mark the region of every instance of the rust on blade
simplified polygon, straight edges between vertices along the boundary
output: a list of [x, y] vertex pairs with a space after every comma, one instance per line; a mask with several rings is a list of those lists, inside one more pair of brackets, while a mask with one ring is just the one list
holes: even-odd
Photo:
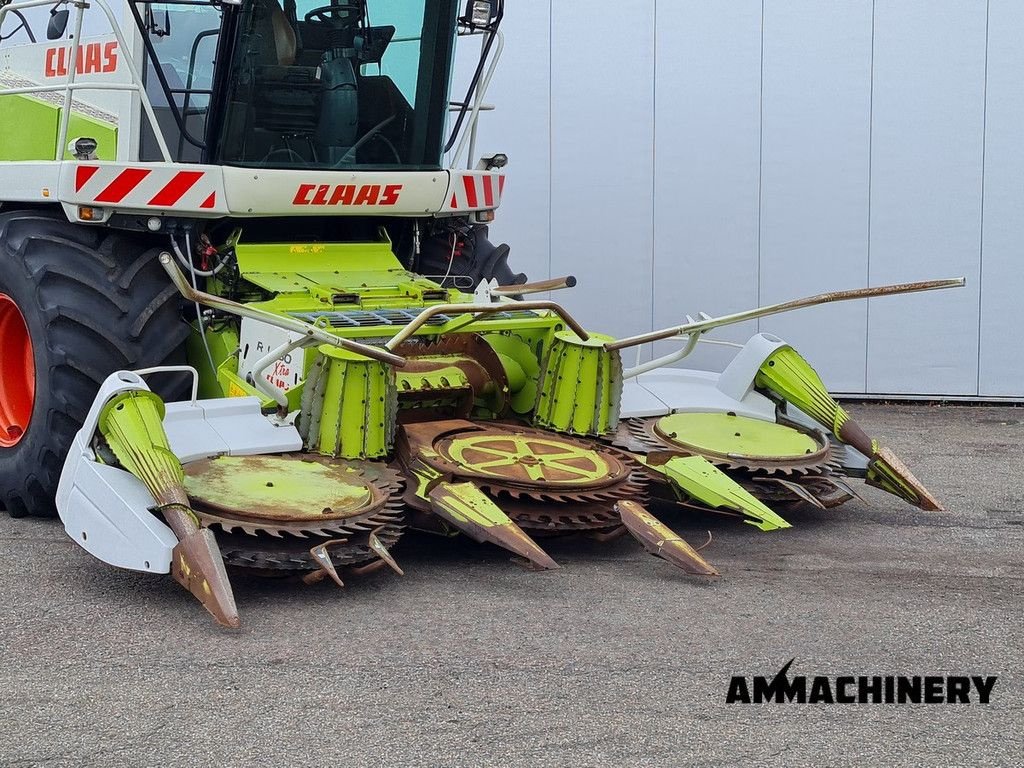
[[945, 511], [943, 506], [924, 486], [890, 449], [883, 447], [878, 449], [868, 467], [868, 472], [865, 483], [894, 494], [925, 511]]
[[847, 418], [842, 424], [836, 434], [841, 441], [851, 446], [870, 459], [874, 451], [874, 444], [872, 440], [856, 422], [851, 418]]
[[179, 541], [172, 553], [172, 577], [193, 594], [222, 626], [236, 628], [240, 626], [240, 620], [223, 559], [212, 531], [204, 528], [197, 530]]
[[168, 489], [158, 497], [163, 503], [158, 507], [179, 541], [172, 553], [171, 576], [199, 600], [220, 625], [231, 628], [240, 627], [240, 621], [230, 582], [219, 546], [211, 529], [201, 527], [194, 512], [188, 505], [184, 489], [179, 485]]
[[718, 571], [712, 566], [688, 543], [660, 521], [638, 503], [626, 500], [617, 503], [616, 508], [620, 515], [623, 523], [631, 535], [639, 541], [648, 552], [678, 567], [689, 574], [705, 576], [719, 576]]
[[867, 484], [893, 494], [926, 511], [944, 511], [943, 506], [925, 487], [896, 455], [890, 448], [879, 446], [878, 442], [869, 438], [862, 428], [851, 419], [846, 419], [837, 434], [842, 441], [852, 446], [870, 459], [867, 476], [864, 480]]
[[428, 493], [433, 512], [476, 541], [493, 543], [525, 559], [538, 568], [548, 570], [560, 568], [557, 563], [489, 498], [471, 483], [453, 483], [441, 482]]
[[369, 538], [369, 546], [372, 551], [398, 575], [405, 576], [404, 571], [398, 564], [378, 535], [384, 529], [380, 528], [370, 533]]
[[321, 570], [310, 575], [317, 578], [309, 578], [307, 583], [321, 580], [324, 576], [328, 576], [340, 587], [344, 588], [345, 585], [339, 575], [328, 550], [331, 545], [347, 543], [347, 539], [337, 539], [324, 542], [313, 547], [309, 551], [310, 555], [316, 563], [320, 566]]

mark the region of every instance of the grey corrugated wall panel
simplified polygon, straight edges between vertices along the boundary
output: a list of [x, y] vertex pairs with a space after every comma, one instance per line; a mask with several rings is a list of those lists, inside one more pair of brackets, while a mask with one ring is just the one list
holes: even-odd
[[581, 280], [578, 288], [558, 296], [593, 330], [626, 334], [651, 329], [652, 163], [654, 56], [654, 14], [651, 0], [592, 0], [584, 4], [558, 2], [552, 3], [552, 46], [551, 269], [552, 275], [576, 274]]
[[[700, 311], [721, 315], [757, 305], [758, 194], [760, 114], [761, 0], [717, 3], [690, 1], [657, 3], [657, 54], [655, 168], [654, 326], [661, 327], [682, 323], [686, 314]], [[719, 368], [734, 354], [720, 347], [701, 347], [689, 361], [697, 367]], [[756, 323], [750, 322], [716, 332], [712, 338], [743, 341], [756, 331]]]
[[[551, 81], [550, 44], [550, 0], [533, 2], [508, 2], [502, 29], [508, 42], [487, 99], [497, 110], [482, 115], [477, 155], [485, 157], [502, 151], [510, 157], [503, 200], [498, 217], [492, 227], [491, 237], [494, 242], [507, 241], [511, 247], [510, 266], [536, 280], [549, 278], [550, 258], [551, 185], [550, 97]], [[463, 66], [467, 61], [475, 66], [479, 49], [475, 38], [459, 58]], [[454, 100], [461, 100], [466, 92], [464, 84], [454, 92]], [[461, 83], [467, 83], [471, 72], [466, 71]]]
[[979, 381], [981, 394], [992, 396], [1020, 396], [1024, 390], [1024, 355], [1021, 351], [1024, 334], [1024, 149], [1024, 4], [1018, 0], [991, 0], [989, 22], [984, 195], [983, 256], [981, 282], [973, 287], [981, 296], [981, 337]]
[[964, 274], [975, 288], [871, 301], [869, 308], [867, 372], [867, 391], [884, 393], [976, 395], [977, 391], [980, 244], [986, 20], [984, 3], [973, 0], [877, 0], [875, 11], [873, 72], [870, 279], [876, 284]]
[[[604, 2], [587, 4], [508, 3], [508, 52], [490, 98], [500, 109], [485, 117], [480, 152], [509, 151], [509, 188], [494, 233], [513, 244], [513, 264], [537, 277], [575, 271], [582, 285], [562, 297], [595, 327], [622, 334], [677, 322], [689, 311], [724, 312], [824, 288], [962, 274], [971, 281], [967, 289], [826, 308], [761, 323], [804, 350], [832, 387], [845, 392], [1024, 396], [1024, 358], [1013, 345], [1022, 332], [1020, 255], [1024, 241], [1024, 53], [1024, 2], [992, 0], [988, 59], [988, 123], [985, 129], [986, 0], [838, 0], [831, 2], [764, 0], [764, 54], [762, 58], [762, 0], [721, 3], [636, 0], [623, 6]], [[720, 349], [701, 350], [690, 363], [720, 368], [731, 354]], [[749, 324], [720, 335], [740, 341], [756, 329]], [[983, 154], [984, 158], [984, 260], [981, 256]], [[548, 142], [549, 100], [554, 110]]]
[[[760, 302], [771, 303], [840, 288], [862, 287], [867, 285], [872, 8], [872, 0], [848, 0], [826, 3], [815, 0], [769, 0], [765, 2], [762, 105], [760, 243]], [[783, 337], [811, 360], [830, 388], [845, 392], [863, 392], [867, 318], [865, 301], [814, 308], [761, 321], [760, 329]]]

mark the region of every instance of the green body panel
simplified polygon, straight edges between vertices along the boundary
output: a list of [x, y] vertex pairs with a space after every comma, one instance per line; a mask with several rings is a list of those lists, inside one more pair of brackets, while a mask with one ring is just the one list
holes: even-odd
[[274, 304], [278, 311], [312, 311], [338, 308], [343, 310], [362, 309], [372, 310], [416, 306], [448, 300], [459, 293], [440, 288], [437, 284], [408, 272], [393, 254], [389, 241], [375, 242], [296, 244], [252, 244], [238, 243], [235, 248], [240, 272], [245, 279], [264, 290], [277, 294]]
[[[97, 143], [96, 156], [98, 160], [113, 161], [117, 159], [117, 127], [83, 114], [72, 111], [68, 128], [68, 141], [80, 137], [88, 137], [96, 139]], [[64, 160], [74, 160], [74, 155], [65, 148]]]
[[[57, 152], [57, 141], [62, 109], [45, 101], [25, 95], [0, 96], [0, 161], [54, 160]], [[117, 148], [117, 127], [73, 111], [69, 122], [68, 139], [87, 136], [97, 140], [97, 157], [101, 160], [115, 160]], [[65, 149], [64, 159], [75, 159]]]
[[743, 417], [728, 413], [676, 413], [661, 418], [657, 423], [658, 431], [670, 438], [678, 437], [688, 445], [704, 449], [712, 453], [723, 455], [736, 454], [751, 457], [766, 457], [781, 458], [798, 457], [817, 452], [820, 447], [811, 436], [779, 423]]
[[667, 477], [672, 484], [688, 496], [713, 508], [723, 508], [739, 512], [753, 519], [745, 521], [764, 531], [792, 527], [786, 521], [757, 499], [726, 474], [702, 457], [698, 456], [681, 457], [677, 456], [660, 465], [646, 462], [649, 468]]
[[619, 353], [605, 349], [604, 345], [611, 337], [593, 333], [587, 341], [580, 340], [571, 330], [556, 333], [545, 360], [534, 417], [535, 425], [567, 433], [595, 436], [606, 434], [617, 427], [622, 383], [622, 367]]
[[537, 398], [540, 367], [538, 350], [544, 349], [546, 339], [535, 333], [531, 339], [529, 335], [505, 333], [485, 333], [482, 337], [498, 355], [508, 378], [512, 410], [519, 414], [527, 414], [533, 410]]
[[[377, 242], [272, 244], [236, 242], [234, 246], [242, 281], [233, 294], [254, 308], [311, 322], [339, 336], [380, 345], [423, 309], [441, 303], [472, 303], [472, 296], [437, 284], [404, 269], [391, 250], [391, 243], [383, 232]], [[452, 333], [479, 333], [494, 349], [510, 383], [508, 395], [513, 413], [527, 414], [534, 409], [541, 360], [563, 323], [553, 313], [518, 310], [510, 303], [509, 312], [482, 317], [461, 313], [420, 328], [415, 337], [434, 337]], [[379, 414], [359, 414], [357, 427], [350, 427], [362, 375], [344, 381], [340, 353], [329, 352], [331, 360], [309, 401], [318, 407], [316, 434], [306, 439], [311, 450], [350, 458], [383, 456], [390, 447], [390, 438], [381, 435]], [[196, 331], [189, 342], [189, 361], [201, 371], [202, 396], [259, 396], [265, 407], [273, 407], [273, 400], [240, 378], [235, 354], [239, 344], [237, 327], [225, 326], [206, 330], [217, 374], [212, 376], [206, 352]], [[468, 388], [465, 374], [453, 367], [442, 371], [412, 374], [400, 371], [383, 385], [383, 367], [364, 382], [378, 399], [393, 400], [396, 391], [417, 395], [437, 390], [440, 401], [450, 400], [450, 394]], [[308, 380], [321, 357], [311, 349], [306, 350], [301, 381], [287, 392], [289, 410], [304, 408]], [[478, 393], [474, 414], [494, 416], [502, 393]], [[373, 312], [387, 313], [400, 310], [407, 314], [393, 323], [372, 324]], [[228, 293], [228, 284], [212, 279], [207, 289], [217, 293]], [[338, 320], [358, 312], [359, 324]], [[414, 397], [408, 400], [407, 408], [425, 405]], [[369, 363], [356, 356], [357, 369]], [[386, 410], [392, 414], [397, 406], [388, 405]], [[339, 404], [343, 393], [349, 404]]]

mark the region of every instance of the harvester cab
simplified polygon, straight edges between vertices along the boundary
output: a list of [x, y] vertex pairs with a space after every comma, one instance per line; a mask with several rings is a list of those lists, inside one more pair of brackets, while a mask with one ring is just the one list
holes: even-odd
[[[502, 546], [531, 569], [558, 567], [538, 542], [549, 536], [634, 537], [647, 551], [693, 575], [715, 576], [715, 567], [653, 512], [715, 511], [768, 531], [790, 527], [782, 514], [796, 505], [831, 508], [856, 496], [850, 478], [864, 480], [926, 510], [940, 505], [891, 452], [859, 428], [793, 347], [767, 333], [754, 336], [721, 374], [675, 367], [721, 326], [824, 303], [963, 285], [959, 279], [840, 291], [719, 317], [702, 314], [675, 326], [621, 340], [587, 330], [548, 293], [576, 285], [573, 276], [530, 282], [508, 266], [509, 248], [490, 244], [486, 232], [504, 193], [505, 155], [476, 158], [477, 127], [502, 47], [503, 0], [373, 0], [320, 6], [317, 0], [173, 0], [161, 3], [126, 0], [120, 19], [105, 1], [7, 0], [0, 9], [0, 499], [13, 515], [58, 511], [69, 536], [97, 558], [118, 567], [173, 576], [228, 627], [239, 623], [228, 573], [285, 573], [307, 582], [344, 580], [379, 567], [403, 573], [393, 549], [409, 528]], [[475, 63], [465, 97], [451, 97], [456, 46], [468, 40]], [[677, 340], [678, 352], [629, 366], [623, 355], [664, 340]]]
[[[457, 24], [455, 2], [394, 3], [366, 1], [323, 5], [322, 0], [255, 0], [238, 4], [181, 3], [167, 6], [162, 14], [154, 12], [153, 4], [130, 0], [128, 5], [147, 54], [144, 72], [157, 87], [158, 116], [172, 140], [174, 159], [249, 167], [322, 170], [440, 170]], [[159, 150], [153, 141], [147, 141], [143, 156], [158, 160]]]

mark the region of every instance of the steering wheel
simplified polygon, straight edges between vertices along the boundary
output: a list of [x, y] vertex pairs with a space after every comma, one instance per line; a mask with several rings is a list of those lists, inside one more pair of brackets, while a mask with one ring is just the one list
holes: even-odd
[[308, 23], [314, 22], [320, 24], [331, 26], [340, 21], [345, 21], [349, 18], [342, 19], [330, 14], [347, 13], [345, 14], [355, 13], [361, 16], [363, 8], [361, 4], [347, 3], [340, 3], [322, 6], [315, 8], [306, 13], [303, 20]]
[[[373, 127], [362, 136], [333, 167], [338, 168], [342, 167], [344, 164], [353, 162], [355, 160], [357, 151], [369, 141], [381, 133], [381, 131], [396, 119], [398, 115], [392, 115]], [[391, 142], [387, 142], [391, 148], [400, 164], [402, 160]]]

